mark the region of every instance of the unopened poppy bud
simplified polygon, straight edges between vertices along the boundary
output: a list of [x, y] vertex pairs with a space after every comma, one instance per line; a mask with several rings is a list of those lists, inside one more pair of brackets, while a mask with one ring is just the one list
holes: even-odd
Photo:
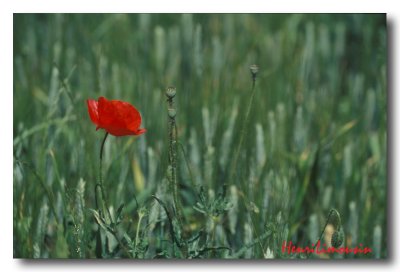
[[331, 245], [336, 248], [340, 247], [342, 244], [344, 239], [344, 235], [342, 231], [338, 231], [336, 230], [333, 234], [331, 240]]
[[166, 92], [166, 96], [171, 99], [174, 97], [175, 97], [176, 93], [176, 88], [171, 86], [172, 87], [168, 87]]
[[255, 80], [257, 74], [259, 70], [259, 67], [256, 65], [254, 64], [250, 66], [250, 71], [252, 75], [254, 81], [254, 78]]
[[176, 109], [170, 108], [172, 109], [168, 109], [168, 116], [171, 118], [175, 118], [176, 114]]
[[331, 211], [331, 215], [329, 219], [329, 223], [331, 223], [336, 231], [337, 230], [340, 228], [341, 224], [341, 220], [339, 212], [335, 209], [332, 209]]

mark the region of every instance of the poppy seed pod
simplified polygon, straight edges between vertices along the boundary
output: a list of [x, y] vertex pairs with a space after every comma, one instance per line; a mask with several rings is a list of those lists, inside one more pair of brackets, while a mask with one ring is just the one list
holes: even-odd
[[140, 128], [141, 122], [142, 121], [141, 116], [139, 112], [135, 107], [128, 103], [123, 101], [117, 100], [108, 100], [103, 97], [99, 97], [98, 101], [90, 99], [87, 102], [88, 110], [91, 121], [97, 126], [95, 130], [101, 129], [105, 130], [112, 135], [117, 136], [135, 135], [139, 135], [145, 133], [147, 129]]
[[250, 66], [250, 71], [252, 75], [254, 81], [254, 78], [255, 80], [257, 74], [259, 70], [259, 67], [256, 65], [254, 64]]
[[332, 224], [335, 230], [339, 229], [341, 225], [341, 220], [339, 212], [335, 209], [333, 209], [332, 208], [331, 213], [329, 220], [329, 223]]
[[173, 99], [171, 98], [175, 97], [176, 93], [176, 88], [174, 87], [168, 87], [166, 92], [166, 96], [170, 99]]
[[168, 109], [168, 116], [171, 118], [175, 118], [176, 114], [176, 110], [172, 108], [170, 109]]

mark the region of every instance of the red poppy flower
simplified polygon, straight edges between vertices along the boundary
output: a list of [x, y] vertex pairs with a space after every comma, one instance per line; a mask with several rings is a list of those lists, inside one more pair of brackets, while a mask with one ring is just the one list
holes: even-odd
[[123, 101], [117, 100], [108, 100], [103, 97], [99, 97], [98, 101], [90, 99], [87, 102], [88, 110], [91, 121], [97, 126], [96, 130], [101, 129], [105, 129], [109, 133], [115, 136], [138, 135], [145, 133], [147, 129], [140, 128], [141, 122], [141, 116], [139, 112], [135, 107], [128, 103]]

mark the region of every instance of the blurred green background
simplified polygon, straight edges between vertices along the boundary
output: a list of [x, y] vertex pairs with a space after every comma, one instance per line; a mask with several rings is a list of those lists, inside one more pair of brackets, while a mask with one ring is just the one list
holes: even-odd
[[[94, 209], [94, 187], [98, 178], [99, 150], [104, 131], [96, 131], [88, 116], [85, 99], [103, 97], [131, 102], [141, 112], [147, 133], [139, 137], [109, 137], [105, 145], [104, 176], [107, 195], [113, 212], [124, 202], [123, 220], [118, 233], [133, 239], [137, 232], [144, 246], [140, 258], [174, 257], [168, 223], [164, 210], [150, 198], [152, 193], [169, 204], [169, 194], [165, 177], [168, 161], [168, 119], [165, 92], [167, 86], [176, 86], [176, 98], [178, 137], [184, 151], [179, 149], [179, 192], [183, 203], [186, 235], [204, 230], [204, 237], [191, 246], [194, 253], [209, 247], [227, 247], [231, 250], [210, 250], [197, 257], [212, 258], [302, 258], [281, 252], [282, 241], [290, 241], [305, 246], [317, 241], [331, 207], [340, 211], [346, 246], [364, 245], [373, 249], [373, 253], [366, 255], [316, 255], [312, 258], [386, 258], [387, 254], [387, 47], [386, 16], [381, 14], [91, 14], [14, 14], [13, 68], [14, 208], [14, 258], [96, 258], [96, 225], [90, 209]], [[227, 210], [215, 216], [193, 209], [199, 199], [201, 188], [205, 189], [207, 201], [211, 203], [226, 189]], [[114, 240], [103, 231], [101, 238], [104, 246], [102, 256], [106, 258], [124, 257]], [[255, 63], [261, 68], [257, 76], [255, 97], [247, 125], [244, 121], [251, 93], [252, 80], [249, 67]], [[236, 170], [232, 168], [232, 159], [238, 147], [242, 127], [246, 130]], [[139, 225], [135, 198], [148, 212]], [[236, 173], [231, 181], [228, 177], [232, 171]]]

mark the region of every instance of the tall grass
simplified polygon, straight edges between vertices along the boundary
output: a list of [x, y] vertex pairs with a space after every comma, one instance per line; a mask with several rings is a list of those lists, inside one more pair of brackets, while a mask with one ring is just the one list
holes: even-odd
[[[387, 108], [386, 19], [384, 15], [364, 14], [353, 15], [281, 14], [91, 14], [14, 14], [14, 113], [14, 189], [13, 193], [14, 257], [19, 258], [302, 258], [306, 255], [281, 253], [283, 240], [306, 246], [316, 242], [332, 208], [340, 212], [345, 246], [362, 245], [373, 247], [373, 255], [310, 255], [311, 258], [387, 258]], [[103, 135], [91, 125], [84, 100], [101, 96], [129, 101], [140, 110], [147, 133], [139, 137], [109, 137], [104, 145], [103, 184], [111, 216], [119, 224], [114, 226], [116, 237], [99, 227], [91, 210], [95, 209], [95, 187], [98, 175], [98, 155]], [[178, 224], [168, 185], [170, 158], [169, 123], [165, 89], [171, 85], [176, 86], [176, 142], [173, 146], [176, 157], [177, 197], [182, 205], [182, 225]], [[249, 65], [259, 65], [254, 99], [248, 112], [252, 83]]]

